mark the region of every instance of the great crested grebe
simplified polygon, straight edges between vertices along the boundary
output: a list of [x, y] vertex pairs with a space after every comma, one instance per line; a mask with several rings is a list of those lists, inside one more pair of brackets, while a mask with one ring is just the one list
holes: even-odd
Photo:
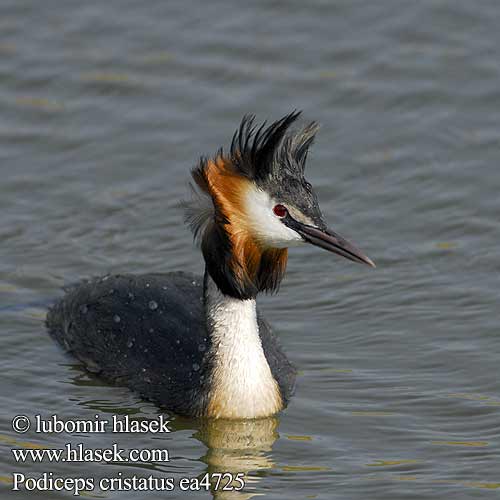
[[345, 239], [327, 228], [311, 185], [303, 178], [306, 158], [318, 127], [314, 122], [295, 132], [289, 129], [301, 112], [294, 112], [267, 126], [254, 127], [254, 116], [244, 117], [232, 140], [229, 152], [219, 151], [213, 159], [202, 158], [192, 172], [194, 198], [185, 205], [186, 219], [200, 245], [206, 264], [204, 278], [183, 272], [160, 274], [106, 276], [89, 280], [67, 289], [65, 296], [48, 311], [47, 326], [51, 334], [92, 372], [96, 372], [106, 379], [136, 391], [146, 398], [178, 414], [218, 418], [255, 418], [273, 415], [285, 407], [294, 389], [295, 370], [282, 351], [268, 324], [256, 310], [256, 295], [263, 291], [272, 292], [278, 289], [286, 268], [288, 247], [310, 243], [352, 260], [374, 266], [373, 262]]

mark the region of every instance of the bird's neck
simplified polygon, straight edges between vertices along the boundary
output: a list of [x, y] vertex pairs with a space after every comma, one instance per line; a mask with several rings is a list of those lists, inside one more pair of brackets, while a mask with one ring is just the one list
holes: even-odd
[[276, 292], [286, 271], [288, 252], [287, 248], [275, 248], [263, 246], [252, 234], [232, 213], [224, 213], [219, 217], [228, 222], [215, 221], [205, 232], [201, 244], [202, 251], [206, 265], [218, 287], [224, 294], [241, 300], [252, 299], [260, 292]]
[[210, 385], [207, 408], [207, 416], [221, 418], [257, 418], [274, 414], [282, 409], [283, 403], [278, 385], [272, 374], [264, 353], [259, 333], [255, 299], [242, 300], [223, 294], [206, 271], [205, 275], [204, 294], [207, 327], [211, 340], [211, 348], [209, 354], [211, 361]]

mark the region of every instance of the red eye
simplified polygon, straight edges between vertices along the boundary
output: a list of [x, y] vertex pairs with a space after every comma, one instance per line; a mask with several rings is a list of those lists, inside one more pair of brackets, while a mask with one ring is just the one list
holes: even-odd
[[286, 207], [284, 205], [278, 204], [273, 208], [273, 210], [274, 214], [279, 217], [282, 218], [286, 216], [288, 212]]

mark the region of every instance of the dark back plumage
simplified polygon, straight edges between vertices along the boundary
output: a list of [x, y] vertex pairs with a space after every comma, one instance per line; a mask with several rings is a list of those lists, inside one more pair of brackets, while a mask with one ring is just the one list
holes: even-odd
[[[163, 274], [105, 276], [80, 283], [66, 289], [66, 295], [48, 310], [46, 325], [51, 335], [68, 351], [78, 358], [88, 370], [113, 383], [126, 386], [152, 401], [180, 414], [196, 416], [204, 414], [210, 382], [210, 359], [206, 355], [211, 346], [211, 338], [207, 330], [203, 299], [203, 278], [189, 273], [176, 272]], [[267, 360], [286, 404], [294, 390], [295, 370], [288, 361], [268, 323], [259, 315], [259, 334]]]

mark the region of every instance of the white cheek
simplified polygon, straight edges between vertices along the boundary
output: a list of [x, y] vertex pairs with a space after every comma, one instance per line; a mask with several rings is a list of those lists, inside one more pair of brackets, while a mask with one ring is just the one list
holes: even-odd
[[255, 187], [251, 187], [246, 194], [246, 210], [251, 228], [256, 236], [267, 245], [277, 248], [283, 248], [300, 245], [305, 242], [299, 234], [286, 226], [273, 212], [273, 208], [277, 202], [273, 201], [267, 193]]

